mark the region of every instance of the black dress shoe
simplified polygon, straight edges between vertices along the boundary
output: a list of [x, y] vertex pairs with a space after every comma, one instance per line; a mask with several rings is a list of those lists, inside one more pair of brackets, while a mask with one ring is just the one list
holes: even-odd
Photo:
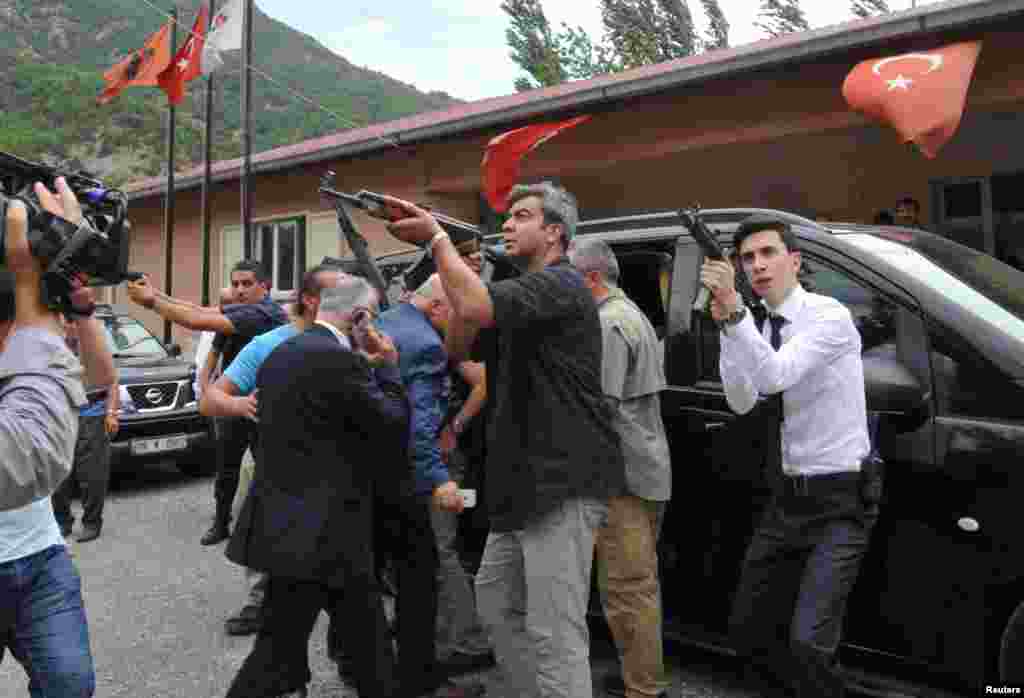
[[84, 525], [76, 539], [80, 543], [88, 542], [96, 539], [100, 536], [101, 530], [101, 526], [89, 525]]
[[214, 523], [206, 533], [200, 538], [200, 544], [206, 546], [214, 545], [223, 541], [230, 537], [230, 533], [227, 524], [219, 523]]
[[254, 634], [258, 632], [262, 626], [263, 620], [263, 612], [261, 607], [256, 605], [248, 604], [241, 609], [236, 615], [228, 618], [225, 622], [225, 629], [228, 634], [234, 636], [241, 636]]
[[496, 657], [492, 651], [476, 654], [465, 653], [460, 651], [454, 651], [441, 662], [439, 668], [444, 676], [456, 676], [468, 673], [483, 671], [496, 666]]

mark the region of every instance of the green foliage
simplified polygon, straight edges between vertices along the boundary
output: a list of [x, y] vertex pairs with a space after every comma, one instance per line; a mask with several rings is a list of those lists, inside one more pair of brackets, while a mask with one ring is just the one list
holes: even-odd
[[557, 38], [553, 32], [541, 6], [540, 0], [502, 0], [501, 9], [510, 17], [511, 25], [506, 31], [506, 40], [512, 51], [511, 56], [512, 60], [533, 79], [532, 83], [529, 78], [523, 77], [516, 81], [516, 89], [555, 85], [564, 82], [569, 76], [562, 62]]
[[[686, 0], [600, 0], [605, 34], [597, 41], [581, 27], [564, 24], [558, 32], [552, 29], [544, 13], [540, 0], [503, 0], [501, 7], [511, 21], [506, 33], [512, 60], [526, 73], [516, 81], [516, 89], [522, 91], [624, 70], [634, 67], [692, 55], [702, 48], [703, 43], [695, 30], [692, 16]], [[711, 24], [709, 47], [728, 46], [728, 24], [716, 0], [702, 0]]]
[[775, 37], [794, 32], [807, 31], [810, 27], [798, 0], [762, 0], [761, 8], [755, 25], [771, 37]]
[[[167, 19], [139, 0], [12, 0], [11, 27], [0, 33], [0, 115], [0, 147], [33, 160], [79, 162], [114, 183], [160, 174], [166, 168], [166, 97], [158, 88], [128, 88], [108, 105], [97, 105], [96, 98], [103, 88], [102, 73], [128, 52], [137, 48]], [[457, 101], [442, 93], [426, 94], [381, 74], [354, 66], [310, 38], [263, 14], [256, 8], [254, 30], [254, 67], [272, 80], [256, 73], [253, 78], [253, 152], [259, 151], [371, 123], [453, 105]], [[222, 159], [240, 157], [241, 89], [239, 52], [230, 52], [214, 81], [213, 158]], [[177, 110], [176, 163], [178, 170], [201, 164], [206, 80], [191, 82], [184, 101]], [[198, 4], [195, 0], [172, 0], [179, 7], [179, 46], [192, 24]], [[315, 104], [294, 95], [301, 92]]]
[[891, 11], [886, 0], [851, 0], [851, 10], [852, 14], [859, 18], [865, 18], [879, 14], [889, 14]]
[[729, 48], [729, 24], [719, 4], [718, 0], [701, 0], [705, 14], [709, 22], [708, 35], [705, 41], [705, 45], [706, 49]]

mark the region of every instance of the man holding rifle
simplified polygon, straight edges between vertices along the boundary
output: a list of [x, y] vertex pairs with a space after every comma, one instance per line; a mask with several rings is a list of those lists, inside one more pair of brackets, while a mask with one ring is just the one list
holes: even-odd
[[878, 512], [879, 484], [872, 468], [863, 468], [870, 454], [860, 336], [847, 309], [834, 299], [805, 291], [797, 280], [802, 258], [788, 223], [757, 213], [743, 220], [735, 234], [735, 249], [754, 290], [768, 308], [770, 320], [758, 328], [737, 292], [733, 266], [724, 259], [708, 259], [702, 267], [701, 280], [713, 295], [711, 315], [721, 328], [720, 370], [728, 403], [739, 415], [751, 411], [761, 396], [774, 403], [775, 466], [777, 487], [748, 548], [730, 622], [735, 644], [768, 681], [803, 698], [839, 698], [845, 689], [835, 663], [847, 598], [857, 577]]
[[580, 275], [564, 257], [578, 218], [575, 198], [561, 187], [547, 182], [511, 190], [509, 217], [503, 228], [507, 253], [527, 264], [523, 275], [487, 285], [462, 259], [453, 242], [430, 213], [406, 201], [386, 196], [386, 203], [398, 214], [389, 229], [398, 239], [430, 248], [453, 310], [446, 346], [453, 362], [466, 359], [475, 344], [485, 356], [493, 411], [489, 430], [486, 470], [487, 503], [491, 526], [476, 583], [480, 617], [490, 630], [509, 696], [517, 698], [572, 698], [592, 695], [586, 618], [596, 529], [606, 520], [608, 496], [621, 492], [625, 477], [619, 442], [601, 386], [601, 328], [596, 305]]

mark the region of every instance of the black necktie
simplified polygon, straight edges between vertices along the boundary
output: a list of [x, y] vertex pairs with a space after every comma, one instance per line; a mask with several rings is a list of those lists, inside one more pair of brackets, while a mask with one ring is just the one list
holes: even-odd
[[[780, 392], [767, 397], [767, 425], [768, 433], [766, 437], [765, 448], [766, 452], [765, 473], [767, 480], [773, 487], [782, 472], [781, 434], [784, 415], [783, 394]], [[774, 350], [778, 351], [782, 344], [781, 329], [787, 322], [785, 318], [772, 312], [767, 318], [771, 325], [770, 342]], [[763, 334], [763, 321], [759, 325], [759, 331]]]

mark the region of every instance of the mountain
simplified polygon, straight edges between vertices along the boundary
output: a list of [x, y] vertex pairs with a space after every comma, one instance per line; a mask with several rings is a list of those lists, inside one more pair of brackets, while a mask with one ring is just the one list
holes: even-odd
[[[164, 172], [166, 160], [166, 98], [158, 88], [129, 88], [107, 105], [97, 105], [96, 98], [103, 86], [102, 73], [130, 51], [136, 49], [168, 19], [158, 11], [174, 3], [179, 9], [178, 44], [182, 43], [198, 9], [197, 0], [0, 0], [0, 65], [7, 66], [0, 74], [0, 148], [27, 159], [82, 166], [113, 184]], [[253, 152], [420, 112], [442, 109], [461, 102], [444, 93], [426, 93], [371, 69], [354, 66], [312, 38], [264, 14], [257, 6], [254, 13]], [[225, 67], [216, 74], [214, 106], [214, 159], [241, 157], [240, 120], [241, 88], [239, 51], [228, 53]], [[177, 110], [176, 171], [201, 163], [205, 91], [205, 80], [190, 82], [188, 96]], [[296, 91], [330, 111], [331, 115], [290, 92]]]

